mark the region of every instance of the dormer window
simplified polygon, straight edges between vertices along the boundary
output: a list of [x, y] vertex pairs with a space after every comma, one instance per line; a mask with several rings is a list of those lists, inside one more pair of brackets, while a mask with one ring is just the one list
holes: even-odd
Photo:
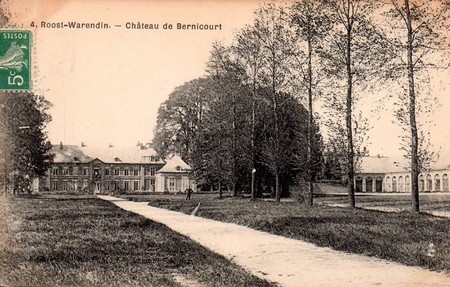
[[181, 167], [180, 166], [176, 166], [176, 171], [181, 171]]
[[114, 159], [115, 162], [121, 162], [120, 158], [116, 157]]
[[73, 157], [73, 161], [75, 162], [79, 162], [80, 161], [78, 157]]

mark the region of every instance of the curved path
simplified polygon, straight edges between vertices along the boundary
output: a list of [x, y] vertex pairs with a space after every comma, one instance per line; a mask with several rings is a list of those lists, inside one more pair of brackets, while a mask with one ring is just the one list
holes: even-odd
[[242, 266], [255, 275], [270, 281], [277, 282], [282, 286], [409, 286], [450, 286], [450, 275], [402, 265], [397, 263], [365, 256], [345, 253], [326, 248], [318, 247], [312, 244], [301, 241], [278, 236], [230, 223], [225, 223], [172, 211], [148, 206], [146, 202], [134, 202], [110, 196], [99, 196], [99, 198], [112, 202], [122, 209], [130, 211], [166, 225], [173, 230], [189, 237], [193, 240]]

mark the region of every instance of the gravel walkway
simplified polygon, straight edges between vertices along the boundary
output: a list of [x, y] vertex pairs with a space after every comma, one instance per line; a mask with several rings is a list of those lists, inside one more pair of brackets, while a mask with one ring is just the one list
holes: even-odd
[[204, 246], [220, 254], [242, 266], [255, 275], [273, 282], [277, 282], [282, 286], [409, 286], [450, 286], [450, 275], [407, 266], [388, 261], [360, 255], [350, 254], [316, 246], [302, 241], [285, 238], [234, 224], [221, 222], [183, 214], [178, 212], [148, 206], [146, 202], [133, 202], [110, 196], [99, 196], [99, 198], [110, 201], [121, 208], [141, 215], [166, 225], [173, 230], [189, 237]]

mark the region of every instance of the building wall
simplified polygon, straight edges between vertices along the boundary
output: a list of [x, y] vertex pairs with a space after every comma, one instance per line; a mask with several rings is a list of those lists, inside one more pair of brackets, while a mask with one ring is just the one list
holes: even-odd
[[189, 173], [181, 173], [157, 173], [156, 178], [156, 192], [168, 192], [170, 193], [183, 192], [190, 187], [196, 193], [196, 186], [195, 181], [190, 178]]
[[162, 167], [162, 164], [147, 163], [145, 164], [119, 163], [109, 164], [96, 160], [89, 163], [56, 163], [49, 169], [48, 176], [44, 178], [45, 184], [45, 189], [51, 191], [80, 191], [97, 192], [120, 191], [155, 191], [155, 179], [156, 171]]
[[[374, 183], [373, 178], [380, 180], [382, 177], [382, 187], [379, 191], [379, 184], [377, 187], [376, 192], [411, 192], [411, 176], [409, 172], [389, 172], [391, 173], [379, 174], [358, 174], [355, 178], [355, 185], [358, 192], [373, 192]], [[446, 169], [444, 170], [435, 170], [428, 172], [419, 174], [419, 191], [424, 192], [449, 192], [449, 183], [450, 169]], [[373, 189], [370, 189], [371, 185]]]

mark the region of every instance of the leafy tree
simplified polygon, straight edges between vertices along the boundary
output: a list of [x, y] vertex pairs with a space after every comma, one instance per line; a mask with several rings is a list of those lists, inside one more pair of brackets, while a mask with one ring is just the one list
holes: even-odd
[[192, 148], [193, 142], [198, 132], [201, 128], [203, 119], [203, 115], [206, 108], [206, 99], [208, 95], [206, 88], [208, 79], [203, 78], [199, 78], [186, 83], [178, 87], [170, 94], [168, 99], [160, 107], [158, 111], [157, 124], [155, 128], [155, 135], [153, 141], [155, 145], [155, 150], [164, 158], [170, 155], [176, 154], [181, 156], [186, 162], [191, 163]]
[[5, 175], [11, 175], [11, 178], [6, 180], [13, 183], [13, 193], [24, 190], [19, 187], [28, 189], [33, 179], [44, 176], [51, 164], [54, 156], [50, 154], [51, 144], [47, 138], [47, 134], [43, 131], [46, 125], [51, 119], [47, 112], [50, 107], [50, 103], [41, 96], [37, 96], [31, 93], [13, 93], [3, 92], [0, 99], [2, 110], [4, 150], [5, 170]]
[[450, 28], [448, 20], [449, 1], [421, 1], [405, 0], [401, 1], [391, 0], [392, 8], [387, 14], [390, 19], [392, 36], [391, 49], [397, 52], [397, 61], [391, 71], [390, 78], [400, 79], [407, 83], [407, 87], [402, 88], [399, 94], [400, 106], [394, 114], [409, 135], [403, 137], [404, 148], [410, 161], [411, 176], [412, 210], [416, 212], [420, 211], [419, 202], [419, 190], [418, 177], [422, 167], [431, 159], [432, 155], [427, 148], [427, 136], [416, 120], [421, 108], [418, 99], [421, 92], [426, 94], [423, 88], [420, 92], [419, 83], [425, 84], [429, 83], [428, 71], [439, 67], [442, 62], [439, 56], [446, 47], [448, 39], [442, 33]]

